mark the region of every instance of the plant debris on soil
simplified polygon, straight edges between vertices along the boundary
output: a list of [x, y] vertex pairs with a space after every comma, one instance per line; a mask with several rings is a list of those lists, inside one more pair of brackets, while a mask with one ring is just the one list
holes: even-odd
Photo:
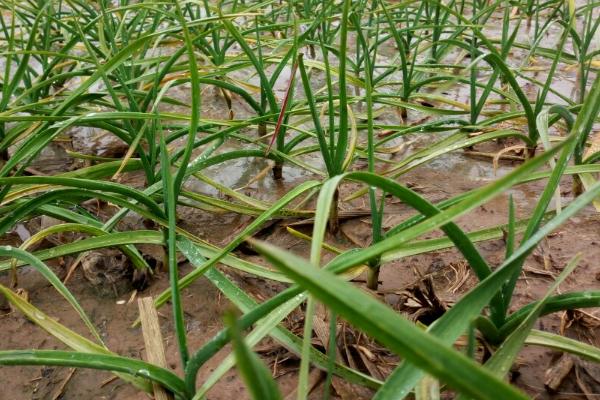
[[[585, 1], [507, 2], [423, 1], [258, 2], [28, 1], [21, 3], [0, 0], [0, 293], [0, 399], [210, 399], [376, 399], [495, 398], [522, 395], [537, 399], [594, 399], [600, 396], [600, 116], [599, 5]], [[138, 298], [153, 298], [167, 364], [148, 371], [133, 361], [149, 359], [139, 318]], [[260, 310], [297, 285], [303, 289], [273, 309]], [[398, 367], [410, 366], [401, 396], [394, 378]], [[460, 316], [452, 311], [486, 296], [490, 299]], [[434, 330], [452, 319], [461, 332]], [[517, 272], [498, 283], [495, 277], [509, 267]], [[378, 307], [382, 304], [396, 313], [387, 319]], [[106, 359], [119, 355], [120, 370]], [[462, 374], [482, 372], [468, 383]], [[476, 292], [487, 283], [494, 293]], [[68, 350], [73, 358], [56, 361]], [[413, 330], [391, 332], [401, 325]]]

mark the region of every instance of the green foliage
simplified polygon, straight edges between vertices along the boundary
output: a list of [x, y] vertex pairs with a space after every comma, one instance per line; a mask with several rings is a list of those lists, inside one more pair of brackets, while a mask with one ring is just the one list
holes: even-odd
[[[276, 383], [252, 348], [268, 335], [301, 358], [297, 393], [300, 400], [308, 397], [310, 366], [327, 371], [326, 397], [334, 376], [376, 390], [375, 399], [401, 399], [413, 392], [419, 398], [434, 398], [449, 387], [470, 398], [525, 398], [524, 394], [502, 379], [525, 344], [553, 348], [600, 362], [598, 348], [551, 333], [531, 329], [541, 316], [558, 311], [600, 306], [598, 290], [552, 294], [576, 263], [573, 259], [543, 297], [511, 313], [515, 286], [526, 259], [544, 238], [599, 197], [600, 151], [592, 147], [600, 110], [599, 49], [593, 44], [599, 28], [598, 3], [546, 2], [403, 0], [317, 2], [313, 0], [251, 2], [247, 0], [141, 2], [0, 0], [0, 232], [3, 236], [40, 215], [55, 218], [63, 222], [40, 230], [18, 247], [0, 247], [0, 272], [18, 275], [27, 264], [41, 274], [78, 315], [94, 340], [64, 326], [4, 285], [0, 291], [14, 307], [71, 350], [0, 350], [0, 365], [49, 365], [108, 370], [146, 392], [157, 382], [179, 399], [200, 399], [234, 366], [254, 399], [282, 398]], [[154, 273], [136, 245], [163, 245], [170, 287], [154, 298], [158, 308], [170, 301], [183, 378], [161, 367], [110, 352], [76, 297], [45, 263], [49, 260], [105, 248], [118, 248], [140, 272]], [[349, 280], [368, 270], [368, 288], [377, 290], [380, 270], [392, 261], [443, 249], [456, 249], [479, 280], [430, 326], [417, 326]], [[479, 145], [495, 145], [509, 139], [524, 149], [511, 157], [525, 161], [486, 183], [435, 204], [403, 183], [405, 174]], [[188, 344], [182, 291], [204, 275], [241, 313], [230, 313], [224, 328], [197, 349]], [[339, 362], [334, 351], [338, 316], [403, 359], [397, 368], [383, 381]], [[543, 187], [530, 214], [518, 220], [512, 196], [506, 223], [468, 232], [456, 221], [517, 185], [536, 180]], [[34, 167], [40, 156], [85, 129], [125, 142], [125, 154], [105, 155], [66, 151], [76, 169], [40, 172]], [[221, 179], [233, 163], [274, 167], [274, 179], [292, 169], [295, 177], [307, 177], [277, 196], [255, 197]], [[370, 244], [344, 250], [328, 244], [327, 225], [334, 234], [339, 224], [339, 203], [363, 197], [372, 227]], [[183, 209], [252, 216], [253, 220], [218, 246], [190, 232], [181, 221]], [[251, 238], [274, 220], [312, 218], [313, 234], [294, 233], [311, 243], [307, 259]], [[229, 278], [222, 266], [289, 287], [260, 303]], [[466, 333], [474, 349], [478, 331], [492, 348], [493, 354], [483, 365], [452, 347]], [[325, 353], [313, 345], [313, 316], [319, 301], [329, 311], [329, 342]], [[478, 251], [477, 242], [505, 238], [504, 260], [496, 268]], [[386, 205], [391, 197], [416, 212], [384, 230]], [[233, 352], [198, 386], [200, 368], [231, 343]], [[284, 320], [305, 303], [303, 338], [286, 328]], [[246, 240], [269, 262], [269, 267], [234, 253]], [[70, 232], [77, 240], [41, 249], [31, 248], [51, 235]], [[556, 84], [570, 71], [577, 71], [576, 92], [567, 94]], [[90, 200], [110, 204], [111, 214], [105, 219], [84, 208]], [[572, 176], [578, 196], [565, 203], [559, 184]], [[127, 227], [123, 219], [133, 214], [151, 223], [139, 230]], [[185, 275], [178, 273], [181, 253], [195, 268]], [[119, 179], [132, 173], [143, 178], [134, 187]], [[544, 40], [553, 29], [559, 32], [551, 49]], [[324, 263], [324, 248], [338, 254]], [[444, 237], [422, 238], [440, 229]], [[339, 197], [349, 186], [352, 190], [344, 200]], [[197, 181], [212, 190], [198, 191]], [[271, 179], [258, 172], [256, 179]]]

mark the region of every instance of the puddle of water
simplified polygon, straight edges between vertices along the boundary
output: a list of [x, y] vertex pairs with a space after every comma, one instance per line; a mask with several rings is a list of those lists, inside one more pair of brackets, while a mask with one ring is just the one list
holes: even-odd
[[[512, 165], [503, 165], [495, 172], [490, 162], [474, 160], [466, 157], [459, 152], [441, 156], [429, 162], [426, 167], [434, 171], [446, 170], [480, 183], [503, 175], [512, 169]], [[127, 150], [127, 145], [111, 134], [96, 128], [84, 127], [74, 127], [70, 133], [74, 150], [82, 153], [113, 157], [121, 157]], [[267, 161], [260, 159], [240, 159], [230, 161], [207, 169], [204, 173], [226, 186], [236, 188], [244, 187], [267, 167]], [[289, 188], [301, 181], [310, 178], [314, 174], [287, 162], [284, 167], [284, 182], [275, 182], [268, 173], [265, 178], [251, 185], [259, 196], [273, 197], [264, 193], [280, 191], [282, 187]], [[44, 173], [53, 173], [70, 169], [73, 162], [61, 146], [53, 144], [45, 149], [32, 166]], [[201, 117], [226, 120], [230, 117], [227, 104], [220, 89], [213, 87], [203, 86]], [[408, 121], [403, 121], [395, 109], [385, 107], [376, 122], [382, 125], [397, 125], [410, 124], [424, 121], [426, 114], [410, 111]], [[564, 95], [575, 96], [576, 84], [575, 72], [560, 66], [552, 87]], [[469, 86], [456, 84], [434, 91], [460, 102], [469, 103]], [[377, 65], [397, 64], [397, 49], [391, 40], [378, 48]], [[232, 109], [236, 119], [243, 119], [255, 116], [255, 112], [237, 95], [232, 95]], [[167, 95], [187, 105], [191, 104], [190, 82], [169, 88]], [[229, 72], [230, 78], [247, 82], [258, 87], [261, 81], [252, 67]], [[274, 86], [275, 94], [279, 101], [285, 96], [292, 69], [286, 65]], [[501, 35], [502, 15], [498, 13], [490, 19], [483, 29], [484, 34], [497, 39]], [[559, 25], [552, 25], [540, 42], [539, 46], [553, 48], [563, 30]], [[382, 85], [377, 89], [382, 93], [393, 93], [399, 91], [402, 75], [398, 69], [385, 80], [394, 84]], [[515, 68], [522, 66], [528, 54], [527, 50], [513, 47], [508, 61]], [[534, 31], [523, 22], [517, 36], [517, 43], [532, 43]], [[324, 73], [314, 67], [311, 71], [311, 80], [316, 91], [326, 85]], [[216, 196], [216, 190], [194, 179], [189, 179], [188, 188]], [[324, 169], [321, 157], [317, 153], [301, 156], [301, 160], [320, 170]], [[445, 134], [434, 135], [422, 135], [417, 139], [418, 146], [407, 146], [410, 150], [442, 138]], [[253, 147], [236, 141], [228, 141], [218, 152]], [[189, 107], [161, 104], [161, 111], [189, 113]], [[171, 54], [174, 50], [173, 46], [152, 49], [148, 55], [154, 56]], [[536, 96], [537, 87], [521, 79], [522, 85], [532, 99]], [[419, 135], [409, 135], [390, 142], [387, 146], [395, 146], [414, 139]], [[452, 50], [440, 62], [452, 63], [462, 51]], [[73, 89], [87, 77], [76, 77], [67, 82], [67, 87]], [[545, 80], [545, 71], [526, 72], [526, 74], [539, 80]], [[302, 82], [296, 79], [295, 98], [303, 98]], [[552, 61], [538, 57], [535, 62], [537, 66], [548, 66]], [[98, 81], [89, 92], [105, 90], [104, 82]], [[554, 103], [564, 103], [559, 97], [550, 93], [547, 100]], [[349, 34], [349, 50], [356, 47], [356, 36]], [[335, 55], [330, 54], [330, 63], [333, 68], [339, 64]], [[232, 46], [229, 52], [232, 57], [241, 51], [238, 46]], [[359, 117], [365, 106], [355, 105], [355, 114]], [[484, 82], [490, 71], [481, 70], [480, 81]], [[270, 64], [265, 71], [269, 77], [276, 68]], [[248, 90], [256, 101], [260, 99], [258, 91]], [[418, 62], [422, 63], [427, 55], [423, 53], [418, 56]], [[322, 54], [316, 51], [316, 61], [321, 60]], [[565, 51], [571, 51], [572, 44], [568, 42]], [[311, 130], [311, 123], [299, 125]], [[366, 141], [361, 130], [360, 144]], [[182, 145], [186, 140], [179, 140], [176, 145]], [[599, 47], [596, 42], [590, 52]], [[75, 52], [82, 53], [84, 49], [76, 49]], [[289, 138], [293, 137], [294, 132], [289, 132]], [[315, 141], [306, 141], [303, 146]], [[348, 88], [354, 95], [354, 88]], [[578, 20], [578, 28], [583, 22]], [[308, 49], [300, 49], [308, 54]]]

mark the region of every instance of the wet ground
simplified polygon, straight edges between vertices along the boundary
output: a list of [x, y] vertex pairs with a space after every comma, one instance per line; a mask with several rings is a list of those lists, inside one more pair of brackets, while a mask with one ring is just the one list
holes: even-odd
[[[580, 265], [561, 287], [560, 292], [600, 288], [600, 229], [600, 215], [590, 206], [544, 241], [527, 261], [516, 292], [514, 308], [541, 298], [548, 286], [571, 258], [579, 252], [584, 253]], [[382, 270], [380, 287], [377, 295], [391, 306], [414, 318], [424, 307], [415, 302], [414, 290], [430, 278], [441, 304], [449, 305], [475, 284], [476, 280], [455, 250], [448, 250], [413, 256], [386, 264]], [[100, 331], [110, 349], [125, 356], [145, 357], [140, 329], [129, 327], [139, 314], [134, 296], [153, 296], [168, 286], [166, 272], [159, 272], [148, 289], [138, 292], [131, 289], [101, 294], [78, 270], [67, 284]], [[65, 399], [99, 398], [114, 399], [146, 398], [126, 383], [110, 379], [110, 374], [87, 370], [72, 371], [66, 368], [4, 367], [0, 371], [0, 381], [10, 384], [3, 398], [20, 398], [48, 399], [59, 394]], [[458, 153], [447, 157], [452, 168], [417, 168], [399, 179], [432, 201], [439, 201], [491, 181], [495, 175], [490, 162], [477, 160]], [[554, 395], [544, 390], [544, 375], [557, 356], [554, 351], [527, 347], [520, 355], [514, 376], [517, 385], [536, 398], [568, 398], [582, 392], [577, 383], [588, 370], [595, 371], [594, 366], [578, 361]], [[190, 349], [196, 348], [222, 328], [221, 318], [229, 304], [208, 281], [201, 279], [183, 292]], [[467, 231], [506, 223], [509, 193], [515, 200], [518, 218], [529, 215], [543, 184], [538, 182], [519, 186], [474, 211], [458, 222]], [[29, 294], [30, 301], [67, 326], [80, 332], [86, 332], [78, 318], [42, 277], [32, 271], [22, 270], [18, 285]], [[345, 361], [358, 368], [385, 376], [399, 360], [375, 344], [346, 327]], [[0, 317], [5, 337], [3, 348], [63, 348], [60, 344], [18, 314], [6, 309]], [[597, 345], [600, 322], [598, 310], [590, 309], [584, 312], [562, 313], [545, 317], [538, 322], [537, 328], [557, 332], [562, 328], [569, 336]], [[225, 243], [230, 237], [227, 232], [237, 231], [249, 222], [249, 218], [233, 214], [205, 215], [197, 211], [186, 215], [195, 219], [186, 225], [204, 228], [193, 232], [205, 236], [211, 234], [215, 243]], [[296, 378], [297, 357], [270, 340], [265, 340], [258, 347], [284, 388], [291, 392]], [[358, 217], [341, 222], [341, 236], [328, 238], [328, 242], [342, 248], [368, 245], [371, 227], [368, 218]], [[285, 222], [280, 222], [261, 238], [307, 257], [309, 249], [305, 241], [291, 237], [284, 229]], [[208, 399], [231, 399], [232, 392], [242, 399], [247, 395], [238, 377], [231, 370], [209, 393]], [[258, 299], [272, 295], [274, 288], [264, 281], [224, 268], [235, 280]], [[159, 310], [169, 365], [176, 368], [178, 364], [177, 353], [171, 328], [169, 306]], [[504, 243], [500, 238], [477, 245], [490, 264], [500, 264], [504, 255]], [[385, 226], [392, 226], [413, 213], [404, 205], [391, 200], [387, 207]], [[361, 198], [340, 205], [345, 211], [366, 209], [366, 199]], [[369, 398], [371, 392], [351, 387], [343, 398]], [[224, 352], [205, 367], [199, 377], [199, 384], [224, 356]], [[64, 277], [71, 257], [53, 265], [59, 276]], [[562, 186], [564, 203], [570, 199], [570, 181], [566, 177]], [[286, 322], [300, 334], [301, 315]], [[585, 384], [600, 393], [600, 384], [588, 378]], [[352, 184], [342, 188], [342, 197], [356, 189]], [[357, 349], [366, 348], [370, 357], [370, 365]], [[512, 168], [504, 162], [500, 170]], [[182, 273], [189, 271], [190, 266], [183, 266]], [[257, 257], [240, 255], [256, 261]], [[223, 228], [216, 233], [216, 226]]]
[[[519, 307], [540, 298], [568, 261], [579, 252], [583, 254], [579, 267], [560, 287], [561, 292], [600, 288], [600, 214], [589, 205], [551, 236], [528, 258], [517, 287], [513, 308]], [[441, 250], [388, 263], [383, 266], [379, 291], [373, 294], [411, 319], [425, 318], [431, 307], [419, 303], [417, 292], [428, 292], [440, 307], [447, 307], [476, 284], [476, 279], [455, 250]], [[145, 290], [135, 290], [125, 277], [123, 284], [107, 288], [95, 286], [79, 267], [69, 280], [68, 286], [97, 327], [110, 350], [125, 356], [145, 358], [141, 329], [130, 326], [138, 316], [136, 297], [156, 295], [168, 287], [167, 273], [160, 269]], [[48, 367], [0, 367], [1, 399], [146, 399], [146, 395], [105, 372]], [[397, 178], [434, 203], [490, 182], [518, 165], [518, 161], [502, 161], [495, 169], [490, 158], [476, 154], [495, 154], [507, 145], [494, 143], [478, 146], [469, 152], [457, 151], [440, 157]], [[550, 350], [527, 347], [521, 353], [512, 374], [514, 383], [536, 399], [597, 398], [600, 394], [600, 370], [591, 364], [577, 358], [553, 392], [544, 387], [546, 372], [558, 363], [559, 354]], [[269, 164], [260, 160], [238, 160], [204, 170], [206, 175], [231, 188], [242, 189], [244, 194], [266, 201], [273, 201], [302, 181], [317, 177], [301, 168], [285, 165], [283, 182], [275, 182], [269, 173], [252, 183]], [[84, 163], [69, 156], [67, 150], [119, 158], [127, 151], [121, 143], [102, 131], [86, 128], [73, 130], [66, 141], [52, 143], [31, 167], [31, 173], [49, 174], [81, 167]], [[207, 279], [199, 279], [182, 293], [190, 349], [198, 348], [222, 328], [222, 315], [231, 305]], [[456, 221], [467, 231], [504, 224], [508, 219], [508, 198], [512, 194], [519, 219], [529, 216], [544, 186], [543, 181], [517, 186]], [[380, 378], [385, 377], [400, 360], [341, 321], [340, 326], [340, 351], [346, 364]], [[181, 208], [182, 227], [221, 247], [251, 221], [250, 217], [230, 213], [214, 214], [191, 208]], [[23, 268], [19, 274], [19, 287], [27, 293], [31, 302], [63, 324], [80, 333], [87, 331], [68, 305], [38, 273]], [[63, 349], [63, 345], [1, 302], [0, 323], [4, 337], [2, 349]], [[600, 347], [600, 309], [589, 309], [546, 316], [538, 321], [536, 328], [560, 333]], [[298, 357], [267, 338], [255, 348], [272, 370], [285, 396], [293, 392], [297, 377]], [[368, 217], [346, 218], [341, 224], [341, 233], [336, 237], [328, 237], [327, 242], [343, 249], [370, 244], [370, 222]], [[282, 220], [260, 233], [261, 238], [306, 257], [309, 252], [309, 244], [288, 234], [284, 226], [296, 220]], [[221, 266], [219, 267], [259, 301], [269, 296], [282, 287]], [[247, 393], [235, 371], [229, 371], [208, 394], [208, 399], [248, 398]], [[169, 306], [158, 311], [169, 365], [181, 374], [173, 333]], [[210, 87], [205, 92], [203, 117], [224, 119], [228, 117], [225, 100]], [[481, 242], [477, 246], [490, 264], [497, 265], [503, 261], [505, 249], [503, 239]], [[389, 198], [383, 227], [390, 228], [413, 213], [407, 206]], [[393, 141], [390, 146], [406, 145], [394, 157], [398, 160], [430, 143], [432, 139], [414, 135]], [[334, 381], [335, 396], [345, 399], [371, 398], [371, 391]], [[565, 94], [574, 90], [575, 74], [563, 65], [555, 89]], [[397, 112], [386, 112], [378, 122], [392, 125], [427, 121], [427, 115], [409, 115], [409, 121], [402, 121]], [[368, 200], [363, 197], [339, 204], [342, 211], [368, 211]], [[199, 385], [226, 356], [228, 347], [203, 368], [198, 379]], [[74, 258], [68, 257], [50, 263], [59, 277], [65, 278]], [[187, 184], [188, 189], [219, 196], [218, 190], [192, 178]], [[29, 231], [35, 232], [37, 221], [21, 228], [6, 240], [18, 244]], [[284, 322], [295, 333], [301, 334], [302, 314], [297, 311]], [[572, 199], [570, 178], [565, 178], [560, 186], [564, 204]], [[252, 113], [234, 97], [234, 118], [244, 118]], [[450, 98], [466, 103], [466, 87], [454, 87]], [[144, 184], [139, 174], [125, 174], [122, 181], [138, 187]], [[321, 398], [323, 377], [315, 373], [316, 386], [311, 398]], [[169, 95], [186, 101], [188, 88], [176, 87]], [[358, 187], [348, 183], [341, 188], [341, 199], [354, 192]], [[308, 155], [303, 159], [319, 169], [322, 165], [319, 157]], [[160, 262], [160, 249], [143, 249], [149, 254]], [[557, 38], [552, 28], [544, 44], [550, 46]], [[238, 251], [238, 256], [260, 263], [259, 258]], [[182, 275], [192, 269], [184, 262], [181, 267]], [[245, 145], [231, 141], [223, 149]], [[521, 60], [525, 52], [518, 50], [512, 56]], [[310, 234], [310, 225], [302, 225], [298, 229]], [[0, 276], [0, 282], [7, 285], [9, 276]], [[358, 277], [355, 284], [363, 286], [364, 277]], [[286, 82], [277, 92], [281, 97]], [[549, 101], [561, 101], [551, 94]], [[528, 39], [525, 30], [520, 40]], [[354, 168], [362, 168], [359, 160]]]

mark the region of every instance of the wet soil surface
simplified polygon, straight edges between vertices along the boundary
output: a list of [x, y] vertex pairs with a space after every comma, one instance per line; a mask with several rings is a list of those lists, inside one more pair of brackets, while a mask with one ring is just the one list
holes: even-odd
[[[409, 318], [429, 323], [476, 284], [477, 280], [456, 250], [444, 250], [404, 258], [384, 265], [378, 292], [373, 294]], [[513, 309], [539, 299], [567, 262], [578, 253], [583, 253], [579, 268], [561, 285], [560, 292], [600, 289], [600, 215], [590, 205], [546, 239], [527, 261], [514, 298]], [[77, 268], [67, 285], [98, 328], [108, 347], [117, 354], [144, 359], [145, 353], [140, 328], [130, 327], [138, 316], [136, 297], [157, 295], [168, 286], [167, 274], [159, 269], [145, 290], [136, 290], [125, 276], [113, 285], [82, 268]], [[105, 372], [51, 367], [1, 367], [0, 382], [3, 387], [2, 399], [142, 399], [148, 397], [131, 386]], [[558, 353], [542, 348], [526, 347], [521, 353], [512, 374], [514, 383], [537, 399], [583, 398], [585, 392], [600, 393], [596, 366], [575, 358], [566, 361]], [[515, 166], [503, 162], [495, 173], [489, 161], [474, 159], [458, 152], [437, 161], [440, 168], [418, 167], [399, 179], [431, 201], [436, 202], [482, 185]], [[201, 278], [182, 292], [190, 349], [198, 348], [222, 328], [222, 315], [231, 306], [207, 280]], [[384, 378], [400, 360], [378, 345], [340, 320], [340, 349], [345, 363], [379, 378]], [[457, 221], [467, 232], [507, 222], [509, 195], [514, 198], [518, 217], [529, 216], [544, 182], [519, 185]], [[32, 270], [21, 269], [18, 287], [27, 293], [32, 303], [65, 325], [84, 335], [87, 330], [68, 305], [39, 274]], [[63, 349], [63, 345], [4, 304], [0, 319], [4, 335], [3, 348]], [[535, 328], [560, 333], [599, 346], [600, 318], [597, 308], [550, 315], [539, 320]], [[186, 214], [186, 227], [218, 244], [225, 243], [251, 219], [231, 214], [216, 215], [195, 211]], [[298, 358], [270, 339], [265, 339], [255, 348], [274, 372], [284, 393], [291, 393], [295, 386]], [[370, 222], [368, 217], [358, 217], [343, 220], [338, 237], [328, 237], [329, 243], [342, 248], [365, 246], [370, 242]], [[286, 233], [284, 224], [295, 221], [281, 221], [261, 233], [261, 238], [304, 256], [310, 252], [307, 243]], [[258, 300], [262, 301], [283, 287], [220, 266], [222, 270]], [[248, 398], [243, 383], [232, 369], [208, 394], [209, 399]], [[181, 373], [171, 324], [170, 307], [162, 307], [159, 312], [169, 367]], [[505, 242], [501, 239], [478, 243], [477, 247], [492, 265], [499, 265], [504, 258]], [[414, 213], [405, 205], [391, 199], [387, 205], [384, 227], [393, 226]], [[332, 387], [337, 398], [371, 398], [372, 391], [339, 382]], [[554, 366], [564, 364], [565, 378], [551, 391], [544, 387], [547, 371]], [[198, 379], [199, 385], [228, 353], [227, 347], [203, 368]], [[74, 258], [68, 257], [50, 263], [60, 278], [64, 278]], [[302, 327], [302, 314], [299, 310], [284, 321], [287, 327], [300, 335]], [[366, 197], [343, 203], [339, 207], [346, 211], [366, 210], [368, 205]], [[571, 199], [569, 177], [561, 185], [564, 203]], [[312, 396], [319, 399], [323, 384], [316, 372], [317, 384]], [[354, 184], [342, 186], [341, 198], [357, 189]], [[160, 247], [143, 251], [160, 260]], [[259, 257], [238, 252], [238, 256], [260, 263]], [[297, 229], [310, 233], [310, 225], [298, 225]], [[122, 261], [117, 255], [106, 255], [117, 264]], [[191, 267], [183, 262], [181, 274], [189, 272]], [[364, 276], [355, 280], [357, 285], [364, 286]], [[251, 192], [262, 185], [257, 183], [247, 189]], [[0, 278], [3, 284], [8, 284], [8, 275]], [[108, 275], [111, 266], [102, 265]]]

